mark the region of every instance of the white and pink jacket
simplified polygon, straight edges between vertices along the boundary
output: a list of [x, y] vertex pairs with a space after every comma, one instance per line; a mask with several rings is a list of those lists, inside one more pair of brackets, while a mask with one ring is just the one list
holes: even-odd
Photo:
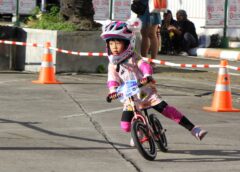
[[[109, 63], [108, 68], [108, 80], [107, 85], [111, 93], [115, 92], [117, 87], [121, 85], [125, 82], [129, 80], [139, 80], [143, 78], [144, 77], [151, 76], [153, 73], [152, 67], [149, 63], [142, 60], [138, 60], [136, 56], [132, 56], [134, 57], [128, 59], [122, 63], [121, 64], [119, 70], [119, 72], [116, 71], [117, 65], [115, 65], [111, 63]], [[158, 104], [162, 101], [161, 97], [157, 93], [156, 86], [152, 83], [147, 84], [147, 85], [140, 88], [140, 93], [136, 96], [135, 97], [135, 102], [137, 106], [138, 104], [138, 108], [142, 109], [149, 108]], [[123, 110], [131, 110], [129, 104], [128, 100], [124, 102], [124, 106]]]

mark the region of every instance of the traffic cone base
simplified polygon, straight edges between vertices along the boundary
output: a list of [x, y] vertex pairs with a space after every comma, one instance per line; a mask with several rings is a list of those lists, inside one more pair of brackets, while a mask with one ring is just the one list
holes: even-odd
[[230, 108], [232, 109], [223, 109], [219, 108], [207, 107], [203, 107], [204, 110], [215, 112], [240, 112], [240, 109]]
[[58, 82], [57, 79], [54, 83], [54, 81], [43, 81], [35, 80], [37, 81], [32, 81], [32, 83], [39, 84], [62, 84], [62, 82]]
[[41, 84], [61, 84], [62, 82], [57, 81], [55, 78], [54, 73], [54, 69], [51, 67], [46, 68], [46, 66], [43, 70], [42, 68], [41, 71], [39, 75], [39, 79], [34, 81], [32, 81], [32, 83]]

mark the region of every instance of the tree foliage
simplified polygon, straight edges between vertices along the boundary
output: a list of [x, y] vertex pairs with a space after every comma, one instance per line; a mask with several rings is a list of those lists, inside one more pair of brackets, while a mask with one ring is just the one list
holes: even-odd
[[99, 30], [101, 25], [95, 22], [94, 19], [94, 11], [93, 7], [92, 0], [60, 0], [60, 6], [55, 4], [49, 4], [47, 12], [43, 13], [41, 12], [39, 8], [36, 8], [33, 15], [29, 17], [27, 23], [29, 27], [34, 28], [44, 29], [55, 30], [74, 31], [79, 30]]
[[54, 30], [71, 31], [75, 31], [77, 30], [77, 26], [75, 24], [65, 21], [64, 20], [59, 14], [60, 8], [56, 6], [52, 6], [47, 13], [42, 13], [38, 7], [34, 10], [33, 15], [29, 16], [26, 22], [28, 27], [32, 28], [41, 29]]

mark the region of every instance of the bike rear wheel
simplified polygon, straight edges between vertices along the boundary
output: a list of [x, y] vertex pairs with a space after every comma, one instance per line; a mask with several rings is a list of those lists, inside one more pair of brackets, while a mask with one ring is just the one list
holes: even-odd
[[132, 137], [135, 145], [139, 152], [145, 159], [153, 161], [151, 160], [154, 160], [156, 158], [157, 152], [153, 137], [149, 134], [149, 131], [146, 125], [142, 122], [138, 120], [135, 120], [132, 125], [131, 132]]
[[168, 150], [167, 138], [165, 133], [165, 129], [163, 129], [162, 125], [158, 118], [153, 114], [150, 114], [149, 117], [149, 119], [154, 131], [155, 141], [156, 142], [159, 149], [163, 152], [167, 152]]

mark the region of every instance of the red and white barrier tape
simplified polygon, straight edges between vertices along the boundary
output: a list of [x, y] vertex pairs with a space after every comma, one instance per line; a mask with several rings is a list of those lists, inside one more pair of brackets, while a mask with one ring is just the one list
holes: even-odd
[[[101, 57], [103, 56], [107, 56], [107, 53], [101, 52], [98, 53], [94, 52], [77, 52], [73, 51], [65, 50], [58, 48], [53, 47], [49, 47], [49, 49], [54, 50], [54, 51], [68, 54], [83, 56], [97, 56]], [[20, 42], [12, 41], [0, 40], [0, 44], [2, 44], [16, 45], [25, 46], [40, 47], [44, 48], [45, 46], [42, 44], [32, 43]]]
[[27, 46], [40, 47], [44, 47], [44, 45], [43, 44], [33, 43], [20, 42], [12, 41], [0, 40], [0, 44], [4, 44], [15, 45]]
[[49, 49], [54, 50], [54, 51], [68, 54], [83, 56], [98, 56], [100, 57], [107, 56], [107, 53], [99, 52], [100, 53], [90, 52], [80, 52], [65, 50], [59, 48], [49, 47]]
[[[150, 58], [142, 57], [143, 60], [157, 64], [169, 66], [175, 67], [188, 68], [218, 68], [221, 66], [219, 65], [199, 64], [178, 64], [165, 61], [161, 60], [152, 59]], [[86, 56], [98, 56], [100, 57], [107, 56], [107, 53], [99, 52], [83, 52], [71, 51], [58, 48], [53, 47], [49, 47], [49, 49], [54, 50], [54, 51], [64, 53], [73, 55]], [[0, 44], [18, 45], [23, 46], [41, 47], [44, 48], [45, 46], [46, 45], [36, 43], [32, 43], [20, 42], [12, 41], [0, 40]], [[228, 64], [227, 68], [234, 70], [240, 71], [240, 67], [230, 66]]]
[[230, 66], [228, 64], [227, 68], [238, 71], [240, 71], [240, 67]]
[[[200, 64], [178, 64], [165, 61], [161, 60], [152, 59], [150, 58], [142, 57], [142, 59], [148, 62], [151, 62], [157, 64], [169, 66], [175, 67], [188, 68], [218, 68], [221, 66], [219, 65]], [[235, 70], [240, 71], [240, 67], [230, 66], [228, 64], [227, 68]]]

